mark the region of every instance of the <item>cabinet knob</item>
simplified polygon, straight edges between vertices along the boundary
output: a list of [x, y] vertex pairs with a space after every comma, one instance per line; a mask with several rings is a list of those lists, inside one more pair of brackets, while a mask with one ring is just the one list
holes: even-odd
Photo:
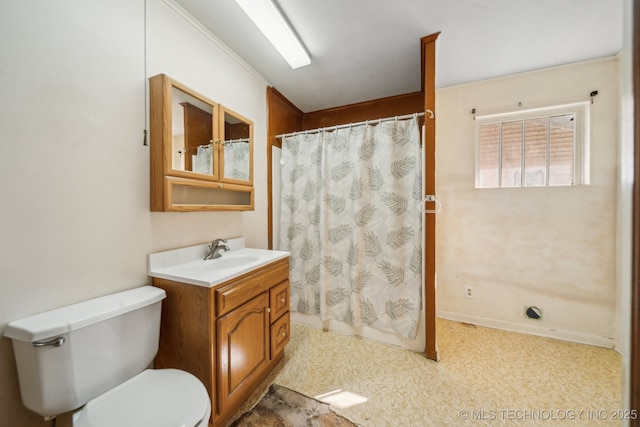
[[286, 299], [285, 297], [281, 297], [280, 300], [281, 303], [285, 303]]
[[269, 307], [267, 307], [266, 310], [267, 313], [270, 313], [271, 312], [271, 308]]
[[286, 330], [283, 330], [282, 333], [282, 337], [286, 337], [287, 335]]

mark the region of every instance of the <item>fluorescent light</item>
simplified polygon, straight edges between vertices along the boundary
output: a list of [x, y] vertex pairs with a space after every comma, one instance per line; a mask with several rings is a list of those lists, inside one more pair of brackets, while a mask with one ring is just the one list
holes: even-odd
[[271, 0], [236, 0], [237, 3], [290, 65], [293, 69], [308, 65], [311, 61], [306, 51]]

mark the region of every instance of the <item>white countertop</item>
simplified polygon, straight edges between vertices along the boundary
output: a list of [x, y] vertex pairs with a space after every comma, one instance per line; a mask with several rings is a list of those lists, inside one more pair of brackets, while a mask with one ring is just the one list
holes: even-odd
[[248, 248], [244, 247], [244, 237], [229, 239], [226, 244], [231, 250], [221, 252], [221, 257], [211, 260], [202, 259], [209, 253], [209, 243], [155, 253], [148, 255], [148, 276], [206, 287], [212, 287], [278, 260], [284, 259], [289, 256], [289, 252], [262, 249]]

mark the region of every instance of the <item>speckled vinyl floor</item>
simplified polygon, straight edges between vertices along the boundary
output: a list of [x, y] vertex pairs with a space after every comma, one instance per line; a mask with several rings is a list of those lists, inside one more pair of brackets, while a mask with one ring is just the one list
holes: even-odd
[[617, 418], [625, 415], [618, 412], [621, 405], [622, 371], [620, 354], [612, 350], [469, 325], [438, 319], [437, 333], [441, 360], [437, 362], [426, 359], [420, 354], [368, 340], [328, 332], [292, 323], [292, 334], [283, 359], [240, 410], [239, 414], [251, 408], [267, 390], [269, 384], [275, 383], [312, 397], [327, 394], [336, 398], [330, 408], [358, 425], [375, 427], [462, 426], [466, 425], [481, 426], [602, 426], [621, 425]]

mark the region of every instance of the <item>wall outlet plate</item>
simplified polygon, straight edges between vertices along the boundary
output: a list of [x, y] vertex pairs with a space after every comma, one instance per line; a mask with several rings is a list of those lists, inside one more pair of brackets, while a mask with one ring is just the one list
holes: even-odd
[[465, 294], [465, 298], [472, 299], [474, 298], [474, 287], [470, 285], [466, 285], [464, 290]]

